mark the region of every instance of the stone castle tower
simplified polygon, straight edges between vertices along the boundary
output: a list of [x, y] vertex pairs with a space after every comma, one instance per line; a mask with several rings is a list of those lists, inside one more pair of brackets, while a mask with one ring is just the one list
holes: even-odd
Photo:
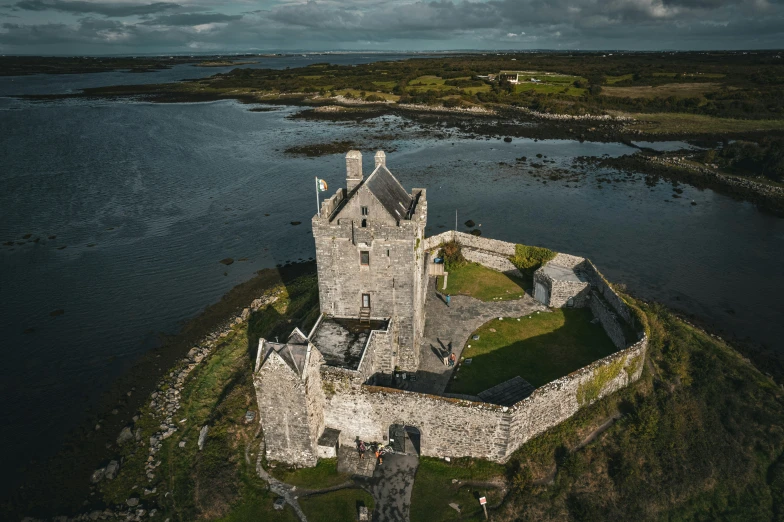
[[416, 371], [419, 365], [419, 346], [424, 326], [424, 304], [427, 279], [423, 248], [424, 233], [427, 216], [426, 189], [414, 189], [409, 194], [387, 168], [385, 153], [379, 150], [375, 155], [375, 167], [366, 179], [363, 174], [362, 153], [352, 150], [346, 154], [346, 188], [340, 188], [335, 195], [323, 202], [320, 211], [312, 220], [316, 251], [321, 312], [327, 316], [362, 320], [389, 319], [392, 336], [392, 365], [407, 371]]

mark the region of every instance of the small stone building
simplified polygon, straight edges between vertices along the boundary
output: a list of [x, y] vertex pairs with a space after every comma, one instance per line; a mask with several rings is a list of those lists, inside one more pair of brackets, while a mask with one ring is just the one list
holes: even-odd
[[535, 272], [533, 278], [534, 286], [533, 297], [543, 304], [554, 308], [573, 307], [585, 307], [589, 298], [590, 286], [589, 280], [583, 269], [584, 259], [579, 257], [559, 253], [554, 259], [546, 263]]

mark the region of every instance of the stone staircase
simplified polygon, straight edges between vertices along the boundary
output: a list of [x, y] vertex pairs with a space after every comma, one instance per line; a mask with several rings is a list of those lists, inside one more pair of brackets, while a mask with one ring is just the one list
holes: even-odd
[[497, 456], [502, 458], [506, 457], [508, 447], [511, 423], [511, 416], [505, 413], [502, 417], [499, 423], [498, 430], [493, 443], [494, 449]]

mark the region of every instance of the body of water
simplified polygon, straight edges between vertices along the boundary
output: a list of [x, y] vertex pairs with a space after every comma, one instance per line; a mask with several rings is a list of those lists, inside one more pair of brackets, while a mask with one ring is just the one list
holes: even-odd
[[[248, 106], [229, 101], [196, 104], [159, 104], [74, 100], [40, 104], [0, 97], [0, 183], [0, 241], [13, 244], [0, 246], [0, 333], [3, 364], [0, 369], [3, 481], [10, 483], [16, 467], [44, 448], [52, 452], [103, 390], [158, 340], [160, 332], [175, 332], [179, 326], [257, 270], [315, 256], [309, 220], [316, 210], [313, 177], [325, 178], [332, 190], [346, 183], [343, 155], [314, 158], [291, 157], [283, 152], [287, 147], [343, 139], [357, 141], [384, 133], [398, 136], [387, 143], [389, 168], [407, 188], [428, 188], [430, 235], [455, 226], [455, 209], [460, 223], [470, 219], [481, 225], [482, 235], [590, 257], [611, 281], [626, 283], [631, 292], [695, 314], [734, 334], [779, 348], [784, 331], [778, 298], [784, 283], [784, 220], [759, 213], [752, 205], [682, 184], [682, 198], [674, 198], [670, 183], [646, 184], [643, 175], [616, 176], [624, 181], [600, 182], [603, 173], [580, 174], [579, 181], [537, 179], [513, 164], [519, 156], [545, 155], [550, 167], [571, 168], [575, 156], [623, 155], [634, 151], [625, 145], [567, 141], [479, 140], [463, 137], [435, 138], [396, 117], [383, 117], [361, 124], [313, 122], [289, 118], [297, 107], [250, 113]], [[59, 77], [30, 77], [31, 89], [51, 89]], [[125, 73], [103, 73], [82, 76], [87, 84]], [[371, 170], [373, 150], [364, 150], [366, 174]], [[173, 79], [183, 77], [170, 70], [152, 74]], [[228, 256], [240, 260], [228, 267], [218, 262]], [[664, 143], [656, 146], [679, 149], [683, 143]], [[8, 94], [8, 79], [1, 79], [0, 88]]]

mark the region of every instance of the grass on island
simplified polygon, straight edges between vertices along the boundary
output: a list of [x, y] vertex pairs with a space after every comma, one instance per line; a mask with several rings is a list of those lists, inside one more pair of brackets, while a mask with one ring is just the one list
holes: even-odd
[[702, 82], [698, 83], [675, 83], [653, 86], [626, 86], [620, 87], [616, 86], [602, 87], [601, 96], [608, 96], [628, 98], [667, 98], [672, 96], [678, 98], [689, 98], [700, 97], [705, 94], [719, 89], [721, 85], [717, 83], [707, 82]]
[[[272, 506], [275, 497], [256, 473], [255, 465], [260, 439], [254, 439], [257, 424], [244, 422], [245, 412], [258, 409], [251, 375], [252, 358], [260, 336], [288, 335], [294, 325], [311, 326], [318, 315], [318, 298], [316, 276], [305, 276], [277, 289], [280, 293], [277, 301], [263, 310], [252, 314], [249, 321], [234, 326], [228, 335], [220, 340], [209, 357], [191, 372], [181, 392], [180, 407], [174, 418], [179, 430], [163, 441], [162, 448], [155, 458], [160, 461], [153, 482], [148, 482], [143, 468], [148, 456], [147, 446], [128, 445], [124, 448], [123, 463], [116, 478], [101, 484], [100, 494], [107, 505], [123, 505], [130, 494], [138, 494], [146, 507], [154, 501], [162, 519], [182, 520], [219, 519], [230, 521], [257, 520], [296, 520], [291, 510], [275, 511]], [[136, 427], [141, 428], [141, 441], [147, 441], [159, 428], [159, 417], [152, 418], [146, 406]], [[202, 451], [196, 445], [200, 429], [206, 424], [210, 428]], [[141, 496], [141, 484], [157, 493]], [[330, 474], [328, 464], [315, 473]]]
[[447, 288], [443, 290], [443, 277], [438, 277], [437, 287], [440, 292], [456, 295], [468, 295], [483, 301], [491, 301], [497, 298], [508, 299], [518, 299], [523, 296], [527, 287], [523, 280], [488, 268], [476, 263], [467, 263], [457, 268], [453, 268], [449, 271], [447, 279]]
[[540, 83], [525, 82], [515, 85], [515, 92], [517, 93], [532, 92], [542, 94], [565, 94], [569, 96], [583, 96], [587, 91], [587, 89], [575, 87], [571, 85], [560, 83]]
[[780, 130], [784, 129], [784, 120], [761, 120], [721, 118], [696, 114], [678, 113], [651, 113], [649, 114], [631, 114], [638, 122], [628, 128], [630, 128], [653, 134], [693, 134], [734, 133], [758, 131]]
[[599, 324], [590, 324], [593, 317], [589, 309], [558, 309], [522, 317], [519, 321], [515, 318], [495, 319], [483, 325], [474, 333], [480, 336], [479, 340], [469, 340], [462, 354], [463, 359], [472, 359], [471, 365], [461, 364], [448, 388], [449, 392], [475, 395], [493, 386], [519, 375], [535, 387], [539, 387], [617, 351], [615, 346]]
[[337, 472], [337, 458], [319, 460], [316, 466], [311, 468], [306, 468], [292, 469], [279, 465], [274, 468], [270, 467], [269, 472], [276, 478], [286, 483], [302, 488], [311, 490], [322, 489], [338, 485], [343, 483], [350, 479], [350, 475]]
[[[505, 466], [484, 460], [464, 458], [454, 459], [451, 463], [435, 458], [421, 457], [419, 463], [412, 493], [410, 518], [411, 522], [438, 522], [448, 520], [484, 520], [483, 511], [477, 499], [481, 496], [486, 496], [489, 504], [494, 504], [500, 500], [500, 490], [496, 488], [476, 487], [458, 483], [452, 483], [453, 478], [462, 481], [489, 481], [495, 479], [502, 481], [505, 473]], [[448, 505], [455, 502], [461, 509], [461, 514]]]
[[[726, 343], [680, 320], [661, 305], [629, 301], [642, 309], [649, 338], [647, 362], [641, 380], [578, 411], [573, 417], [526, 443], [512, 455], [507, 465], [512, 490], [494, 517], [499, 520], [540, 521], [578, 520], [588, 522], [611, 520], [682, 521], [709, 520], [751, 520], [784, 521], [784, 391], [770, 378], [765, 376]], [[604, 420], [620, 412], [623, 416], [594, 441], [582, 447], [584, 441]], [[536, 482], [554, 476], [552, 486], [536, 486]]]
[[[368, 508], [369, 514], [373, 512], [375, 506], [373, 498], [369, 493], [361, 489], [344, 489], [324, 494], [311, 496], [299, 499], [299, 503], [309, 522], [332, 522], [357, 520], [359, 506], [364, 505]], [[257, 520], [267, 520], [261, 518]]]

